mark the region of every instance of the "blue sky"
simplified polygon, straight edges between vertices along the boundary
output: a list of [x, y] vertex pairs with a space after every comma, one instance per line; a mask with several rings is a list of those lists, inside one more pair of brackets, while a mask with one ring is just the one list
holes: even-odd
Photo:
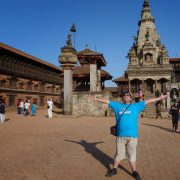
[[[79, 51], [85, 49], [87, 43], [89, 48], [103, 54], [108, 64], [103, 69], [109, 72], [113, 77], [113, 79], [123, 75], [124, 71], [127, 67], [129, 61], [126, 58], [128, 52], [133, 43], [132, 37], [137, 33], [143, 2], [145, 0], [5, 0], [0, 0], [1, 7], [0, 16], [1, 27], [0, 30], [0, 42], [4, 43], [55, 65], [59, 66], [58, 57], [60, 53], [60, 48], [64, 46], [67, 38], [67, 35], [73, 23], [75, 23], [77, 31], [76, 34], [76, 50]], [[170, 57], [180, 57], [180, 13], [179, 9], [180, 5], [180, 0], [149, 0], [152, 13], [155, 19], [155, 23], [156, 29], [161, 38], [161, 42], [166, 46]], [[105, 86], [117, 86], [111, 82], [107, 82]]]

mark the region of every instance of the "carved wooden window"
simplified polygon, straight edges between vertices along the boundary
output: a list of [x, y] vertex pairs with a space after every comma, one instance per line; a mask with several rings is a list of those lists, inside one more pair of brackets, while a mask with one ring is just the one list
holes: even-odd
[[4, 58], [2, 60], [2, 68], [5, 69], [6, 69], [6, 56], [4, 56]]
[[46, 86], [48, 87], [46, 88], [48, 92], [51, 92], [51, 87], [50, 86]]
[[10, 88], [15, 89], [16, 87], [16, 79], [13, 78], [9, 80], [11, 81], [9, 82], [10, 84]]
[[56, 93], [59, 93], [60, 88], [56, 88]]
[[41, 84], [40, 87], [40, 91], [44, 92], [45, 90], [45, 84]]
[[22, 89], [24, 89], [24, 83], [22, 82], [19, 83], [19, 88]]
[[1, 80], [0, 83], [1, 87], [6, 87], [7, 80], [3, 79], [5, 80]]
[[39, 91], [39, 86], [40, 85], [36, 84], [34, 86], [34, 91]]
[[27, 88], [28, 90], [32, 90], [32, 81], [28, 81], [30, 82], [27, 82]]
[[44, 106], [44, 102], [45, 104], [44, 100], [44, 96], [40, 96], [40, 106]]
[[51, 88], [51, 92], [54, 93], [55, 93], [55, 88], [54, 84]]
[[15, 95], [10, 95], [9, 98], [9, 105], [10, 107], [14, 107], [15, 105]]
[[2, 66], [2, 61], [3, 61], [2, 57], [0, 57], [0, 69]]
[[14, 71], [14, 59], [10, 58], [9, 60], [10, 66], [10, 70], [13, 71]]

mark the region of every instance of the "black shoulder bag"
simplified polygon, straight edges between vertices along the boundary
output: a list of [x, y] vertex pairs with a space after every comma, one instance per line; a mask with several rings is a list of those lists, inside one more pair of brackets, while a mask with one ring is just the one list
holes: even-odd
[[117, 122], [116, 125], [110, 127], [110, 131], [111, 135], [116, 136], [117, 136], [117, 124], [118, 124], [120, 119], [124, 113], [130, 106], [132, 104], [129, 104], [119, 117]]

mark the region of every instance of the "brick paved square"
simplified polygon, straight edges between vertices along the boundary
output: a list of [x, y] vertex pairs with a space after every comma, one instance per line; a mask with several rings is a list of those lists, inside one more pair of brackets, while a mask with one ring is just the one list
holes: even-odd
[[[60, 115], [48, 120], [46, 116], [46, 111], [40, 111], [36, 117], [24, 117], [19, 115], [14, 112], [7, 112], [6, 116], [7, 120], [4, 124], [0, 124], [0, 180], [87, 180], [96, 180], [107, 179], [104, 175], [109, 167], [112, 167], [114, 152], [115, 154], [115, 138], [109, 134], [109, 128], [114, 122], [114, 117], [67, 117]], [[171, 121], [167, 119], [159, 120], [143, 118], [139, 122], [139, 135], [137, 161], [138, 170], [144, 180], [157, 180], [161, 179], [166, 180], [176, 180], [180, 179], [180, 173], [179, 169], [180, 165], [180, 133], [171, 132]], [[116, 176], [110, 178], [113, 179], [133, 180], [130, 174], [130, 167], [127, 161], [123, 160]]]

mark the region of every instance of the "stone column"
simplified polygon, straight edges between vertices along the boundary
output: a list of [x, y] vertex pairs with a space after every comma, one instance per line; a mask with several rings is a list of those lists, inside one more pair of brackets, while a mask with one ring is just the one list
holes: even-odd
[[101, 92], [100, 91], [102, 90], [101, 83], [101, 69], [98, 69], [97, 72], [97, 91]]
[[158, 89], [158, 84], [156, 79], [155, 82], [155, 93]]
[[64, 68], [64, 114], [72, 114], [72, 71], [71, 69], [67, 69], [65, 70]]
[[142, 82], [142, 90], [144, 94], [146, 91], [145, 85], [145, 81], [143, 79]]
[[166, 106], [167, 104], [167, 109], [170, 109], [171, 105], [171, 99], [170, 94], [172, 87], [170, 82], [167, 82], [166, 85], [166, 94], [168, 95], [167, 99], [167, 103]]
[[129, 92], [131, 92], [131, 80], [129, 80]]
[[76, 50], [74, 48], [70, 47], [63, 47], [65, 48], [61, 48], [61, 55], [59, 57], [59, 62], [60, 62], [62, 67], [64, 70], [64, 98], [63, 113], [66, 115], [71, 115], [72, 113], [72, 86], [73, 82], [72, 73], [73, 75], [72, 70], [73, 68], [77, 62]]
[[171, 103], [170, 92], [167, 92], [168, 97], [167, 98], [167, 109], [170, 109], [171, 106], [170, 101]]
[[155, 83], [151, 86], [153, 86], [153, 95], [156, 91], [156, 87]]
[[97, 65], [95, 64], [90, 64], [90, 91], [92, 92], [93, 91], [97, 91]]

